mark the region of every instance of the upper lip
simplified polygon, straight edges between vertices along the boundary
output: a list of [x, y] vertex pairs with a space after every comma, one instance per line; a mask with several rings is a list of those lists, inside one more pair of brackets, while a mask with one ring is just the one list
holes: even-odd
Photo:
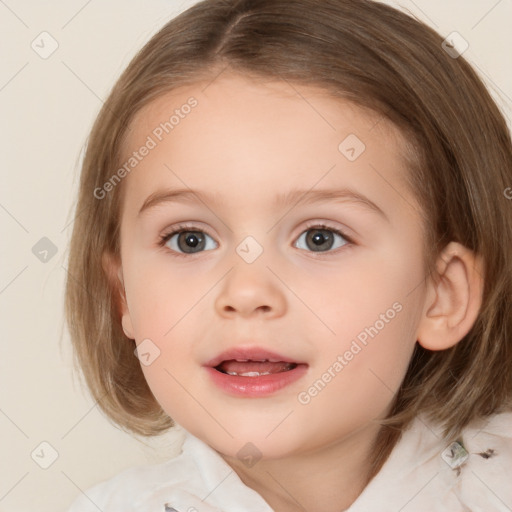
[[224, 361], [232, 360], [245, 361], [258, 361], [283, 362], [299, 364], [304, 364], [304, 363], [263, 348], [257, 347], [239, 347], [226, 350], [205, 363], [204, 366], [211, 367], [215, 367], [219, 365]]

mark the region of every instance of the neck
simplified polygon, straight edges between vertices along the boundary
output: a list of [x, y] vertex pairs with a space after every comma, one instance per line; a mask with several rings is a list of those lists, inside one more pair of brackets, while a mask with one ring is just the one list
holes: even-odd
[[262, 459], [249, 469], [239, 459], [223, 456], [227, 463], [234, 469], [245, 484], [259, 493], [276, 512], [341, 512], [349, 508], [361, 493], [375, 473], [370, 457], [380, 426], [371, 424], [345, 438], [323, 446], [319, 449], [308, 450], [280, 459]]

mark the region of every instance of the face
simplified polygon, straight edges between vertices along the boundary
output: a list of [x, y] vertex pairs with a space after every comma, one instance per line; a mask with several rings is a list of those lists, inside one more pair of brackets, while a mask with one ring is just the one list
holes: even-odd
[[236, 75], [222, 75], [205, 88], [205, 84], [183, 87], [153, 102], [135, 117], [125, 147], [129, 171], [123, 181], [124, 193], [121, 226], [121, 276], [126, 296], [122, 319], [126, 334], [136, 340], [142, 369], [153, 394], [172, 419], [229, 458], [249, 443], [268, 459], [328, 448], [371, 424], [374, 419], [384, 417], [405, 374], [416, 340], [417, 329], [425, 299], [420, 209], [404, 181], [407, 171], [401, 155], [402, 139], [388, 122], [312, 87], [292, 86], [285, 82], [256, 83]]

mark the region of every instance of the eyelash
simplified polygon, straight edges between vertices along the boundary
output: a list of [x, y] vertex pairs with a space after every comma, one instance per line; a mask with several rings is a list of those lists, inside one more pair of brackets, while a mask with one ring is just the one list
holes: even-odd
[[[189, 231], [195, 231], [203, 233], [213, 238], [208, 232], [202, 229], [198, 229], [198, 226], [184, 224], [180, 224], [171, 231], [163, 234], [159, 237], [158, 247], [165, 247], [165, 245], [174, 235]], [[305, 232], [314, 229], [331, 231], [345, 239], [347, 243], [343, 245], [343, 247], [355, 244], [354, 243], [353, 239], [337, 228], [334, 228], [322, 223], [313, 223], [313, 224], [306, 226], [299, 236]], [[201, 253], [190, 254], [182, 253], [169, 249], [176, 257], [189, 257]], [[332, 253], [336, 253], [340, 248], [335, 249], [337, 250], [324, 252], [320, 251], [316, 253], [321, 257]], [[308, 251], [313, 253], [315, 251]]]

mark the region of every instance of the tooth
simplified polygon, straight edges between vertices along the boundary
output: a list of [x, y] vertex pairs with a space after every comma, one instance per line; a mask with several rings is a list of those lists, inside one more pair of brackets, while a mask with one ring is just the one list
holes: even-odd
[[272, 373], [270, 372], [256, 372], [252, 371], [254, 372], [246, 372], [242, 373], [232, 372], [225, 372], [229, 375], [234, 376], [253, 377], [256, 377], [265, 375], [269, 375]]

